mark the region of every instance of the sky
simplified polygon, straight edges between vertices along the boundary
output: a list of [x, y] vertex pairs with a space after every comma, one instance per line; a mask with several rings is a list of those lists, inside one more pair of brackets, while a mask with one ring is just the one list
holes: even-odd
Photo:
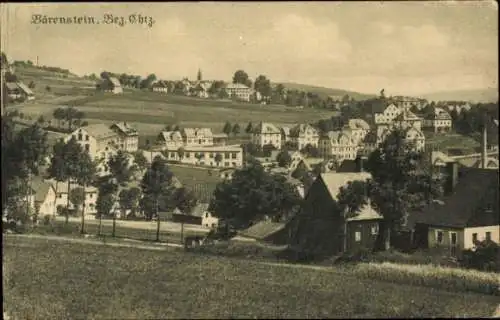
[[[223, 2], [145, 3], [35, 3], [1, 3], [2, 49], [10, 60], [35, 60], [38, 55], [40, 64], [66, 68], [80, 75], [106, 71], [144, 75], [155, 73], [159, 79], [175, 80], [187, 77], [194, 80], [199, 67], [205, 79], [220, 79], [229, 81], [237, 69], [245, 70], [253, 80], [262, 73], [273, 82], [293, 82], [377, 94], [384, 87], [386, 94], [401, 94], [416, 95], [430, 92], [498, 87], [498, 7], [495, 1], [452, 1], [430, 2]], [[73, 24], [67, 25], [31, 24], [32, 16], [38, 14], [54, 17], [93, 16], [101, 22], [105, 13], [128, 20], [130, 14], [152, 17], [155, 21], [153, 27], [137, 24]]]

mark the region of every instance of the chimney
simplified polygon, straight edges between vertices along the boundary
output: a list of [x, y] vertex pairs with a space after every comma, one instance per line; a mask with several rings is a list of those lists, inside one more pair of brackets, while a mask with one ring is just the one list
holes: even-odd
[[486, 117], [485, 117], [483, 122], [482, 141], [481, 161], [481, 168], [486, 169], [487, 167], [487, 132], [486, 121]]
[[458, 163], [456, 162], [450, 162], [446, 164], [446, 179], [445, 190], [444, 190], [446, 194], [451, 194], [454, 190], [458, 181]]

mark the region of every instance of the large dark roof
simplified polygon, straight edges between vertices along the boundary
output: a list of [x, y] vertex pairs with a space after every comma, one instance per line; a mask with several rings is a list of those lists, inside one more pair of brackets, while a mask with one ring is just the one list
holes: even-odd
[[[498, 170], [471, 168], [461, 168], [458, 182], [453, 193], [442, 198], [442, 204], [434, 204], [423, 211], [414, 214], [413, 220], [417, 223], [436, 226], [461, 228], [465, 227], [495, 225], [499, 224], [499, 212], [498, 201], [499, 185]], [[491, 212], [486, 212], [485, 207], [488, 202], [491, 206]]]

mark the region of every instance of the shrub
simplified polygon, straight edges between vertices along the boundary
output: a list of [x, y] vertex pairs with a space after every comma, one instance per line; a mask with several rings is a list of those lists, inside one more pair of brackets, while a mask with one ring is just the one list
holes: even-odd
[[45, 225], [50, 225], [53, 221], [53, 217], [50, 215], [44, 215], [43, 217], [42, 224]]
[[424, 286], [454, 291], [470, 291], [480, 293], [496, 295], [500, 295], [500, 282], [498, 274], [475, 271], [455, 268], [450, 268], [427, 265], [405, 265], [390, 263], [363, 263], [355, 266], [352, 271], [355, 275], [366, 278], [375, 279], [391, 282], [402, 283], [419, 286]]
[[460, 262], [463, 267], [474, 269], [488, 271], [493, 271], [500, 272], [500, 249], [499, 245], [492, 241], [487, 241], [477, 242], [475, 250], [463, 250], [463, 257]]

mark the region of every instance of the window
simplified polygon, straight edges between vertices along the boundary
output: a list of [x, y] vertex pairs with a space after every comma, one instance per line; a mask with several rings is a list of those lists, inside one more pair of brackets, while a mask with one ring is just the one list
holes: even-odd
[[190, 153], [188, 152], [185, 153], [185, 158], [190, 158]]
[[378, 234], [379, 230], [378, 225], [373, 225], [371, 228], [371, 234], [374, 235]]
[[355, 240], [356, 242], [360, 242], [361, 240], [361, 233], [360, 231], [356, 231], [355, 234]]
[[491, 232], [486, 232], [486, 239], [487, 241], [491, 241]]
[[214, 153], [210, 153], [210, 158], [214, 158]]
[[85, 137], [86, 142], [87, 141], [89, 141], [89, 136], [87, 134]]
[[443, 232], [441, 231], [437, 231], [436, 238], [437, 238], [437, 242], [438, 244], [442, 244], [443, 242]]
[[58, 198], [62, 198], [62, 193], [59, 193], [58, 196]]
[[82, 134], [83, 133], [79, 133], [78, 136], [78, 140], [81, 141], [83, 139]]
[[236, 159], [237, 155], [237, 153], [233, 152], [231, 155], [232, 160], [233, 159]]
[[85, 151], [88, 152], [89, 152], [90, 148], [89, 144], [85, 144]]
[[478, 240], [478, 235], [477, 233], [473, 233], [472, 236], [472, 241], [474, 245]]

